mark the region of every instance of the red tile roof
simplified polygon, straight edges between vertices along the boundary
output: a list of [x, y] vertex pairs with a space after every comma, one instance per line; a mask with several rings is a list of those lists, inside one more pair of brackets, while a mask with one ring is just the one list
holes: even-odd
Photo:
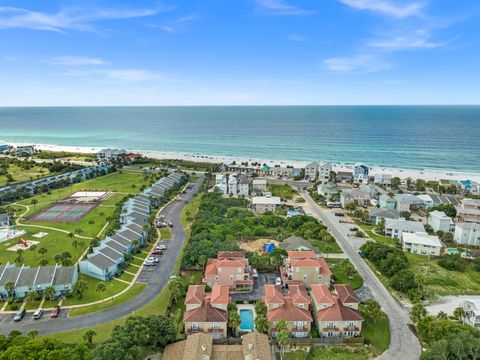
[[303, 284], [301, 285], [297, 285], [291, 284], [293, 285], [289, 285], [289, 292], [291, 296], [292, 300], [294, 304], [310, 304], [311, 302], [310, 298]]
[[217, 255], [218, 260], [219, 259], [223, 259], [227, 258], [234, 259], [245, 258], [245, 252], [243, 251], [219, 251]]
[[211, 304], [216, 305], [224, 304], [228, 304], [230, 301], [229, 290], [229, 286], [227, 285], [213, 285], [211, 292]]
[[299, 259], [291, 260], [289, 264], [293, 267], [319, 267], [319, 272], [320, 274], [331, 275], [332, 273], [327, 263], [326, 263], [325, 259], [321, 258], [307, 258], [303, 259]]
[[287, 253], [289, 258], [292, 259], [314, 258], [317, 256], [313, 250], [307, 250], [305, 251], [288, 251]]
[[185, 322], [228, 322], [228, 315], [227, 311], [222, 310], [218, 309], [211, 305], [210, 301], [210, 297], [205, 297], [202, 306], [192, 310], [185, 312], [183, 320]]
[[336, 284], [335, 283], [334, 288], [339, 298], [344, 304], [349, 303], [355, 303], [359, 304], [360, 302], [357, 296], [353, 290], [349, 285], [345, 284]]
[[344, 306], [338, 297], [335, 297], [335, 303], [331, 306], [321, 309], [316, 312], [317, 319], [320, 321], [360, 321], [364, 319], [359, 312], [355, 310], [348, 307]]
[[335, 302], [335, 297], [330, 291], [327, 285], [321, 284], [312, 284], [310, 285], [311, 291], [312, 296], [317, 304], [334, 304]]
[[307, 309], [302, 309], [294, 305], [291, 296], [284, 296], [285, 304], [278, 308], [267, 311], [267, 320], [271, 322], [282, 320], [289, 321], [305, 321], [310, 322], [313, 320], [311, 314]]
[[205, 285], [189, 285], [185, 300], [185, 304], [198, 304], [198, 305], [202, 304], [205, 294]]
[[226, 259], [209, 259], [206, 266], [205, 273], [207, 275], [214, 275], [218, 274], [218, 268], [223, 267], [241, 267], [243, 268], [247, 266], [247, 260], [245, 259], [238, 259], [234, 260]]
[[279, 285], [275, 285], [267, 284], [268, 285], [264, 285], [264, 294], [265, 292], [264, 298], [266, 303], [269, 304], [284, 304], [284, 296], [282, 292], [281, 288]]

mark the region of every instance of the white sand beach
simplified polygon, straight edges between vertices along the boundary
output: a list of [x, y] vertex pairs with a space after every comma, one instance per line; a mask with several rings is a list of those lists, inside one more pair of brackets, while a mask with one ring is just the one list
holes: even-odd
[[[204, 155], [184, 153], [155, 151], [135, 149], [126, 149], [129, 151], [139, 153], [151, 158], [158, 159], [176, 159], [190, 161], [217, 163], [230, 163], [234, 161], [238, 163], [245, 162], [256, 162], [273, 166], [277, 165], [284, 166], [291, 166], [299, 168], [306, 166], [310, 161], [280, 160], [263, 159], [235, 156]], [[414, 179], [435, 180], [437, 181], [441, 179], [452, 180], [470, 180], [480, 182], [480, 173], [427, 169], [409, 169], [390, 167], [378, 166], [367, 164], [370, 168], [370, 174], [382, 173], [391, 175], [403, 179], [410, 178]], [[67, 146], [47, 144], [35, 144], [36, 149], [50, 151], [60, 151], [84, 153], [95, 153], [103, 148], [97, 147]], [[344, 163], [333, 163], [333, 171], [345, 171], [352, 170], [354, 164]], [[8, 143], [13, 146], [26, 144]], [[317, 162], [323, 162], [320, 158]]]

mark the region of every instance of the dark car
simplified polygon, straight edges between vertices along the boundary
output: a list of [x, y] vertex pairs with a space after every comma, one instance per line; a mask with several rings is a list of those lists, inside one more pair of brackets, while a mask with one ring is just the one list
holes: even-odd
[[344, 214], [339, 212], [335, 212], [334, 215], [338, 217], [343, 217], [344, 215]]
[[58, 318], [60, 314], [61, 307], [58, 305], [54, 307], [51, 314], [51, 318]]
[[350, 231], [355, 232], [353, 231], [358, 231], [358, 228], [357, 227], [354, 227], [350, 228]]
[[25, 309], [21, 309], [23, 310], [18, 311], [15, 316], [14, 319], [15, 322], [19, 322], [20, 321], [24, 318], [26, 314], [26, 310]]

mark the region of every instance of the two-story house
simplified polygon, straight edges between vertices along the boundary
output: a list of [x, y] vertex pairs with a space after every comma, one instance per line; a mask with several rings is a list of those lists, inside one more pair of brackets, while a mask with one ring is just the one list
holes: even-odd
[[247, 177], [245, 176], [240, 176], [239, 180], [238, 181], [238, 196], [247, 197], [249, 196], [249, 181]]
[[356, 163], [353, 170], [354, 183], [359, 184], [367, 184], [369, 181], [369, 167], [361, 163]]
[[253, 287], [253, 270], [245, 256], [245, 253], [241, 251], [220, 251], [217, 255], [217, 259], [209, 259], [206, 265], [203, 280], [204, 283], [211, 287], [214, 285], [228, 285], [231, 291], [251, 291]]
[[308, 251], [288, 251], [288, 256], [285, 260], [284, 265], [280, 268], [283, 283], [288, 285], [293, 284], [302, 284], [309, 288], [311, 284], [324, 284], [329, 285], [331, 280], [332, 273], [324, 258], [317, 258], [315, 252], [311, 250]]
[[311, 181], [315, 181], [317, 178], [318, 174], [319, 164], [315, 162], [313, 162], [305, 166], [304, 170], [305, 174], [304, 178]]
[[425, 228], [423, 223], [416, 221], [410, 221], [402, 219], [386, 219], [385, 226], [385, 236], [390, 237], [394, 239], [400, 239], [403, 233], [408, 233], [425, 232]]
[[278, 332], [277, 325], [280, 320], [284, 320], [288, 330], [292, 337], [308, 337], [313, 319], [309, 309], [311, 301], [305, 288], [303, 285], [290, 285], [288, 292], [282, 290], [281, 286], [268, 284], [264, 286], [264, 299], [267, 309], [267, 318], [269, 325], [269, 333], [272, 337], [276, 337]]
[[319, 332], [320, 337], [357, 337], [361, 335], [363, 318], [358, 311], [358, 305], [360, 302], [355, 294], [349, 285], [334, 285], [334, 294], [329, 290], [328, 286], [321, 284], [314, 284], [311, 288], [311, 293], [313, 301], [313, 307], [316, 325]]
[[319, 179], [328, 179], [330, 176], [331, 171], [332, 173], [332, 163], [328, 162], [324, 162], [320, 164], [318, 168], [318, 175]]
[[227, 308], [230, 301], [229, 287], [225, 285], [213, 285], [210, 293], [205, 292], [205, 285], [190, 285], [188, 289], [185, 301], [186, 308], [183, 319], [186, 334], [190, 334], [200, 332], [211, 335], [214, 338], [224, 338], [227, 334], [228, 313]]
[[436, 232], [438, 231], [449, 232], [454, 230], [454, 221], [443, 212], [435, 210], [435, 211], [430, 212], [427, 221], [434, 231]]
[[462, 319], [463, 323], [475, 328], [480, 329], [480, 300], [476, 299], [468, 299], [470, 300], [465, 300], [461, 303], [461, 307], [462, 307], [464, 311], [464, 315]]

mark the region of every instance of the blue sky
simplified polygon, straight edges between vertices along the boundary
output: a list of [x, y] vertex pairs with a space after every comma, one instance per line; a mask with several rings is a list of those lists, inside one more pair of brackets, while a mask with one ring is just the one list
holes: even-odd
[[131, 1], [93, 0], [71, 1], [16, 1], [0, 2], [0, 106], [73, 105], [206, 105], [309, 104], [480, 104], [480, 1], [476, 0], [235, 0]]

